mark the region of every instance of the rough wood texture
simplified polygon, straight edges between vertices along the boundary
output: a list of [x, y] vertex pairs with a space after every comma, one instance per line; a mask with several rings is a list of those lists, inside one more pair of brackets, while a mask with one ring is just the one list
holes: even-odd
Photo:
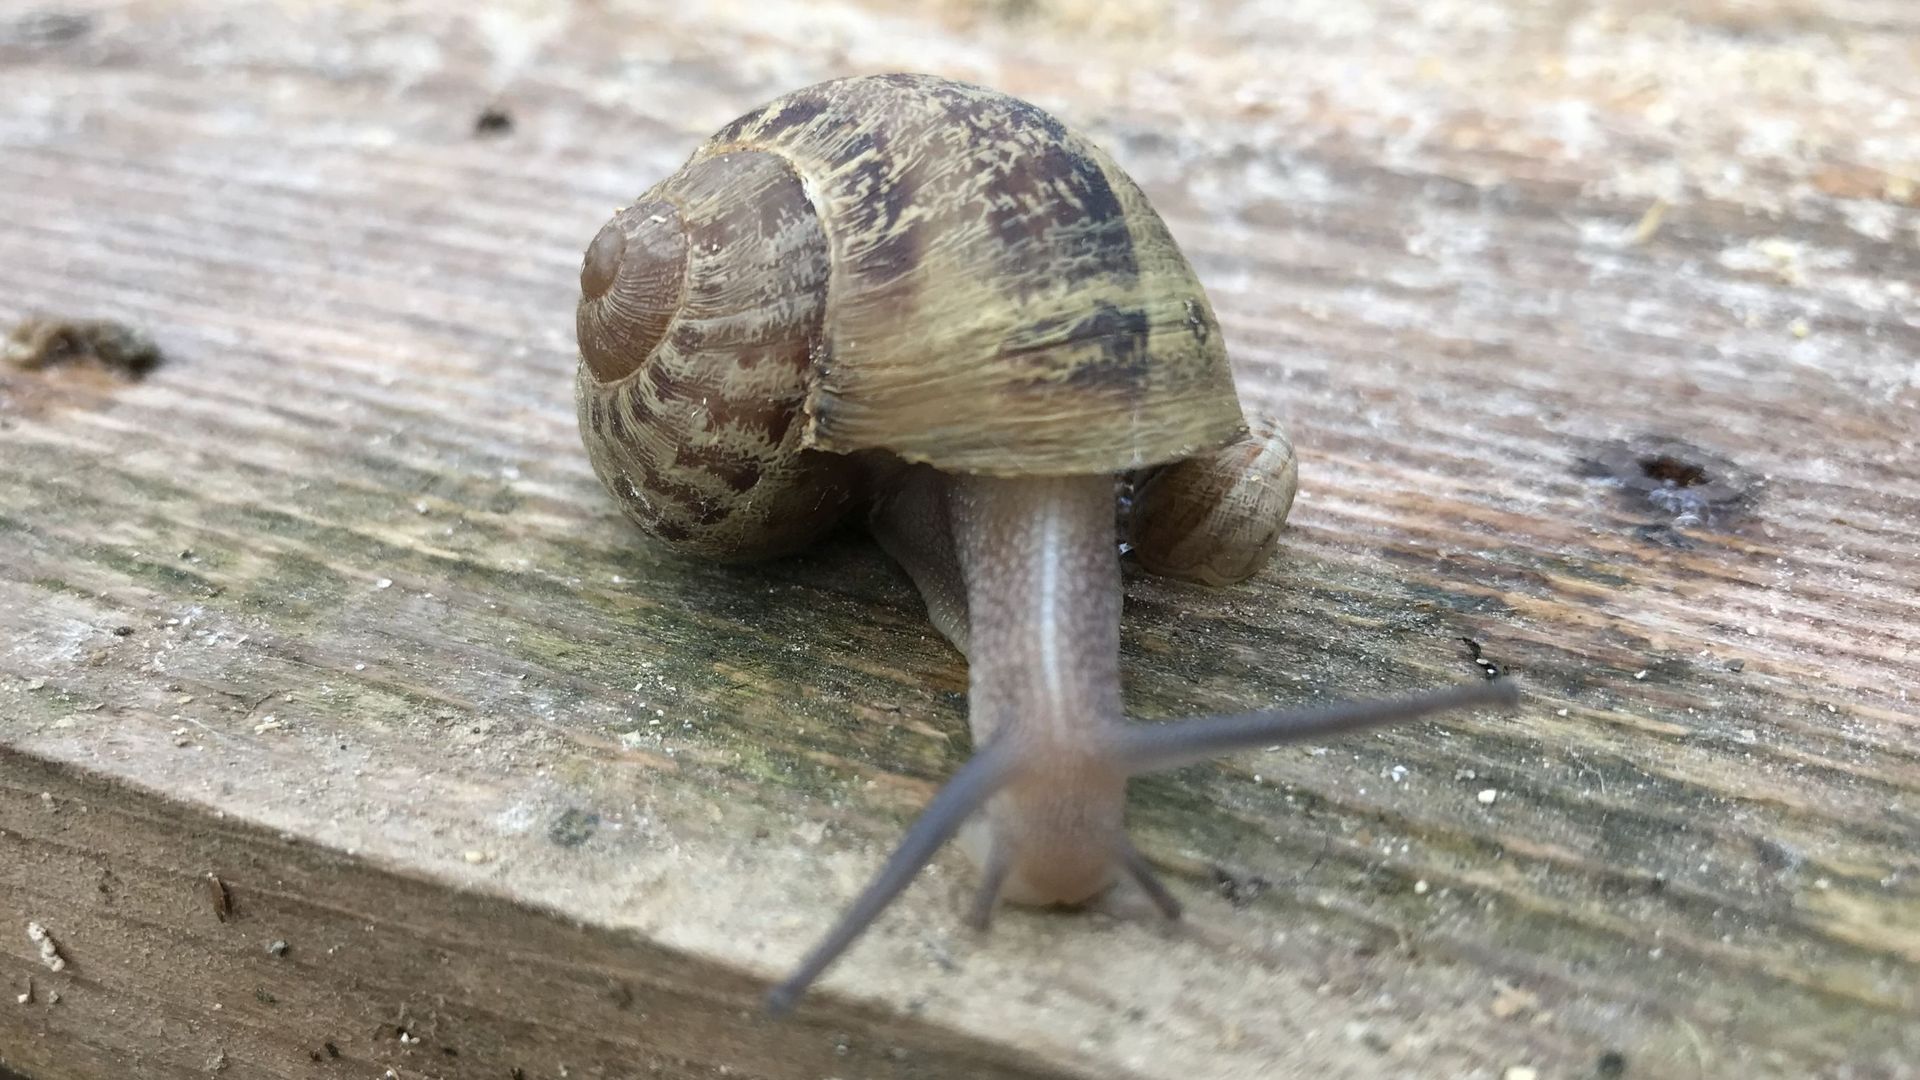
[[[1496, 1076], [1914, 1076], [1920, 1043], [1920, 709], [1914, 699], [1920, 512], [1920, 117], [1912, 106], [1920, 11], [1905, 0], [1511, 1], [1321, 0], [1253, 7], [1040, 3], [740, 6], [695, 15], [617, 4], [497, 9], [139, 4], [0, 14], [0, 315], [116, 316], [153, 335], [170, 359], [138, 383], [81, 366], [5, 372], [0, 390], [0, 917], [0, 1065], [35, 1076], [441, 1077], [699, 1075]], [[607, 211], [677, 165], [703, 136], [757, 101], [831, 75], [906, 67], [977, 80], [1035, 100], [1101, 141], [1148, 190], [1209, 287], [1249, 397], [1292, 421], [1303, 465], [1295, 523], [1272, 570], [1230, 591], [1130, 581], [1124, 659], [1133, 714], [1146, 719], [1475, 678], [1465, 636], [1534, 691], [1526, 709], [1198, 767], [1137, 785], [1134, 833], [1191, 905], [1183, 929], [1011, 913], [983, 940], [962, 930], [963, 864], [943, 860], [785, 1027], [751, 1013], [754, 991], [802, 951], [964, 753], [961, 661], [931, 633], [905, 579], [856, 536], [779, 564], [729, 570], [674, 561], [639, 541], [589, 474], [569, 401], [577, 260]], [[50, 973], [23, 928], [41, 922], [69, 962]], [[216, 917], [207, 874], [226, 882], [229, 922]]]

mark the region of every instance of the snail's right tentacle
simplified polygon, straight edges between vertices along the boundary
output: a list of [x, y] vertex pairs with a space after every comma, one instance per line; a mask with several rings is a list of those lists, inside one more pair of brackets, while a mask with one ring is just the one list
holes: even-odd
[[1293, 710], [1262, 710], [1241, 714], [1200, 717], [1163, 723], [1130, 725], [1114, 738], [1114, 756], [1130, 775], [1165, 770], [1204, 761], [1229, 752], [1346, 733], [1411, 720], [1448, 710], [1518, 704], [1521, 690], [1510, 678], [1500, 678], [1393, 698], [1347, 702]]

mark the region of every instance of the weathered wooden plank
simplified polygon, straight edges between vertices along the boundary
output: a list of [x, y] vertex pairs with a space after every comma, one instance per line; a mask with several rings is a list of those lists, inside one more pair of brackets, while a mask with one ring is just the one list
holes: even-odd
[[[138, 1050], [142, 1074], [332, 1075], [323, 1046], [400, 1075], [707, 1075], [1142, 1074], [1541, 1075], [1913, 1075], [1920, 1001], [1920, 753], [1914, 683], [1920, 522], [1920, 122], [1909, 101], [1920, 13], [1898, 0], [1560, 4], [1374, 2], [1263, 7], [1075, 4], [489, 10], [130, 4], [0, 17], [0, 315], [118, 316], [154, 336], [170, 361], [138, 383], [74, 367], [0, 374], [1, 844], [6, 916], [51, 927], [74, 963], [51, 974], [16, 930], [0, 967], [34, 1002], [0, 1007], [0, 1063], [44, 1079], [105, 1074]], [[572, 425], [570, 312], [579, 250], [605, 215], [746, 106], [819, 77], [929, 67], [1034, 98], [1099, 137], [1147, 188], [1207, 280], [1253, 403], [1288, 417], [1303, 455], [1302, 494], [1279, 562], [1250, 586], [1217, 592], [1128, 581], [1128, 703], [1144, 719], [1473, 678], [1465, 637], [1530, 685], [1528, 708], [1197, 768], [1137, 785], [1134, 830], [1192, 907], [1184, 929], [1010, 913], [982, 940], [959, 928], [964, 866], [944, 861], [833, 975], [813, 1012], [783, 1028], [751, 1016], [754, 989], [802, 950], [963, 753], [964, 668], [929, 630], [905, 581], [856, 536], [763, 568], [692, 566], [639, 542], [591, 480]], [[219, 924], [194, 889], [208, 871], [228, 879], [246, 917]], [[476, 133], [476, 114], [497, 103], [512, 130]], [[1648, 475], [1702, 481], [1650, 501]], [[285, 964], [257, 939], [285, 925]]]
[[604, 1075], [707, 1076], [724, 1063], [741, 1075], [1060, 1075], [1010, 1065], [1007, 1050], [961, 1040], [866, 1010], [821, 1023], [804, 1040], [753, 1014], [755, 982], [606, 930], [371, 868], [364, 862], [251, 826], [189, 813], [171, 803], [5, 751], [0, 763], [0, 793], [18, 808], [0, 842], [10, 862], [29, 871], [9, 899], [24, 910], [48, 912], [69, 972], [32, 974], [34, 1016], [7, 1040], [8, 1057], [35, 1075], [367, 1075]]

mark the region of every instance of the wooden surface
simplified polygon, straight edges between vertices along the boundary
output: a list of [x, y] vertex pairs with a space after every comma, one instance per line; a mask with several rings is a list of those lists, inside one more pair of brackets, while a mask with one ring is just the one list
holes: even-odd
[[[78, 1077], [1190, 1076], [1914, 1076], [1920, 1056], [1920, 599], [1920, 111], [1920, 9], [1905, 0], [1314, 1], [1257, 6], [944, 1], [918, 6], [734, 3], [693, 15], [646, 7], [142, 4], [0, 10], [0, 315], [116, 316], [153, 336], [169, 359], [140, 382], [68, 365], [0, 379], [0, 979], [0, 1065], [42, 1080]], [[678, 562], [638, 540], [588, 473], [569, 398], [578, 253], [611, 208], [671, 168], [711, 129], [775, 93], [836, 74], [907, 68], [984, 81], [1041, 103], [1100, 140], [1152, 195], [1212, 292], [1250, 403], [1288, 418], [1302, 456], [1300, 501], [1277, 563], [1250, 585], [1216, 592], [1130, 579], [1124, 660], [1130, 709], [1143, 720], [1476, 678], [1465, 637], [1531, 688], [1527, 707], [1190, 769], [1135, 786], [1134, 835], [1191, 907], [1182, 928], [1014, 912], [983, 939], [959, 923], [970, 871], [945, 857], [785, 1026], [758, 1018], [754, 995], [806, 947], [965, 752], [962, 661], [931, 632], [905, 579], [857, 535], [785, 563], [731, 570]], [[44, 968], [26, 922], [51, 932], [65, 969]]]

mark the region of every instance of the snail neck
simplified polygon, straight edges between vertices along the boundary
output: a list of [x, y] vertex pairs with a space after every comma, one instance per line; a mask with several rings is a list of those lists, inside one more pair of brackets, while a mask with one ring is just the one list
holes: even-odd
[[880, 542], [909, 572], [925, 597], [932, 622], [969, 657], [969, 719], [976, 753], [993, 744], [1012, 762], [982, 816], [963, 836], [963, 844], [985, 872], [979, 918], [999, 895], [1022, 904], [1082, 903], [1104, 891], [1116, 878], [1116, 852], [1125, 851], [1123, 824], [1125, 773], [1112, 751], [1122, 731], [1117, 658], [1121, 596], [1114, 481], [1110, 476], [1002, 478], [949, 474], [918, 465], [907, 470], [875, 506], [869, 523]]
[[1004, 742], [1018, 764], [967, 840], [985, 875], [975, 917], [983, 923], [997, 898], [1028, 904], [1083, 903], [1105, 892], [1116, 876], [1115, 852], [1123, 842], [1125, 778], [1110, 752], [1121, 718], [1118, 671], [1120, 588], [1113, 479], [1105, 476], [1007, 479], [965, 476], [952, 479], [948, 501], [956, 551], [966, 594], [970, 722], [976, 748]]
[[1106, 476], [1011, 478], [957, 476], [949, 479], [948, 503], [955, 553], [964, 588], [969, 666], [970, 721], [977, 746], [1001, 735], [1045, 752], [1071, 755], [1097, 747], [1121, 715], [1117, 666], [1121, 596], [1113, 479]]

